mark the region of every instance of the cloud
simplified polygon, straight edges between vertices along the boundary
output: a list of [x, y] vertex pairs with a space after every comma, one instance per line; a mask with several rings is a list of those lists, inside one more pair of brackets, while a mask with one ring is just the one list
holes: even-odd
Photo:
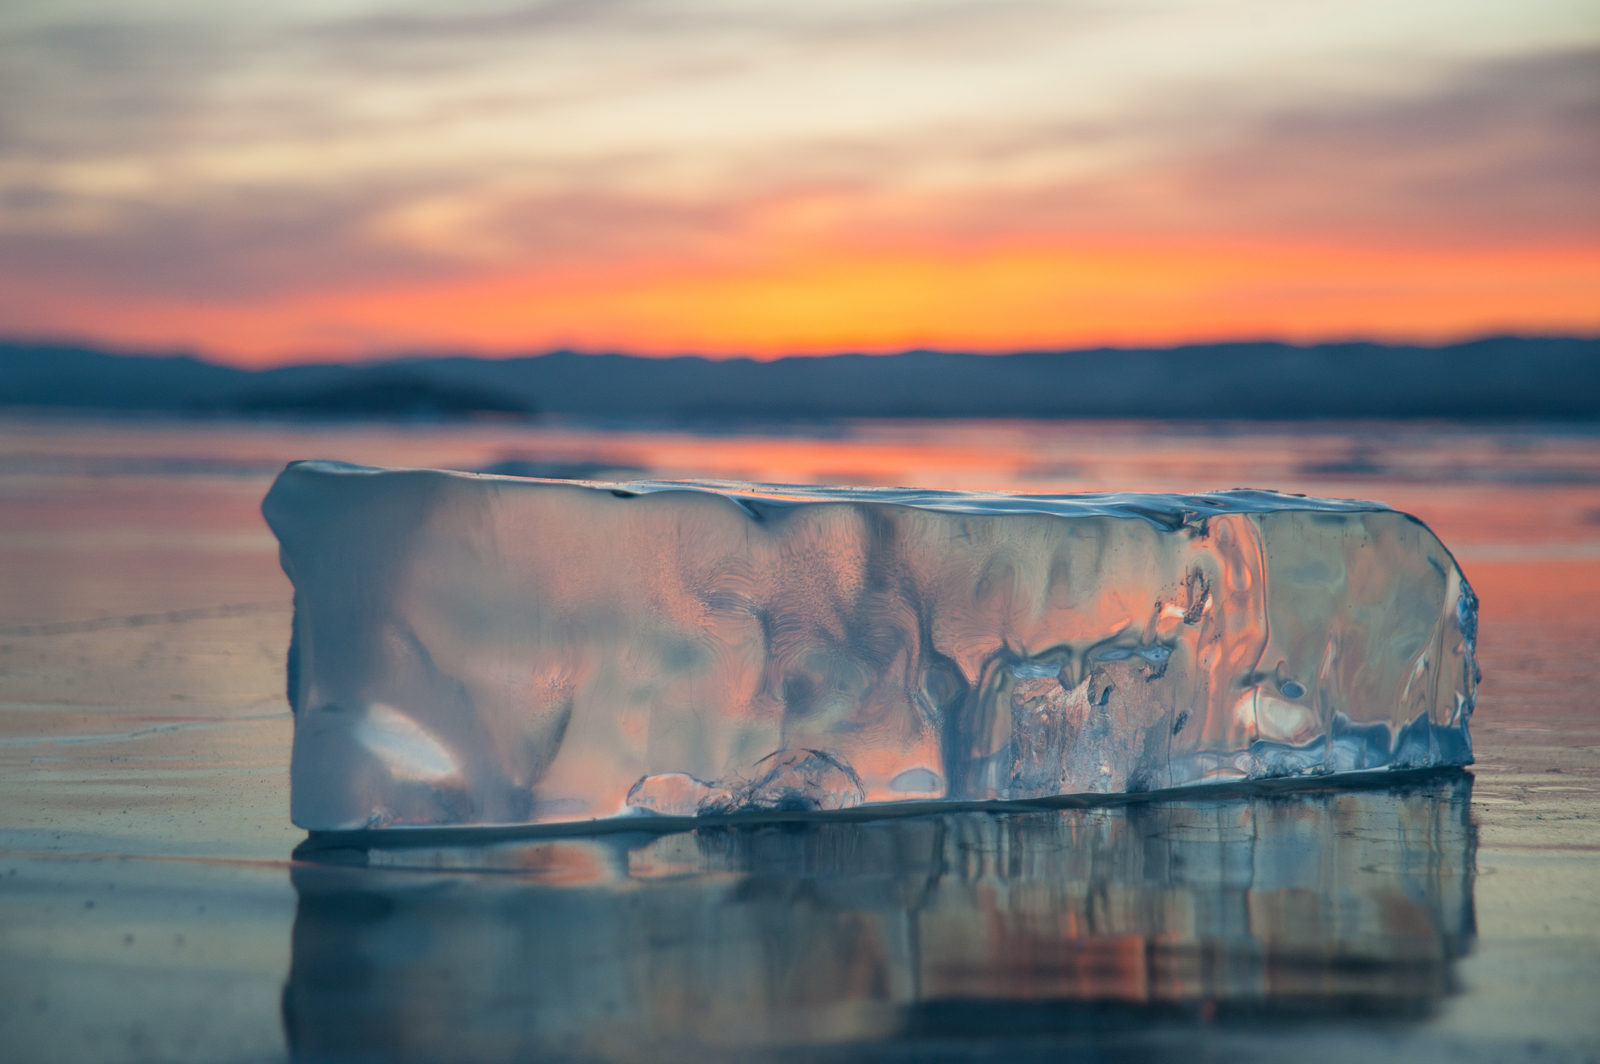
[[449, 59], [470, 58], [484, 48], [520, 48], [539, 43], [649, 42], [652, 51], [667, 53], [684, 44], [695, 47], [731, 42], [837, 55], [841, 49], [867, 49], [877, 54], [970, 55], [975, 51], [1015, 45], [1019, 38], [1047, 28], [1057, 31], [1086, 28], [1125, 18], [1125, 9], [1112, 3], [1035, 0], [900, 0], [844, 3], [821, 0], [806, 4], [666, 3], [638, 0], [538, 0], [534, 2], [383, 10], [325, 22], [310, 33], [341, 53], [383, 62], [390, 56], [422, 61], [423, 69], [437, 69]]
[[1130, 166], [986, 202], [975, 196], [970, 215], [957, 211], [958, 229], [975, 236], [991, 229], [1020, 226], [1019, 213], [1037, 230], [1088, 235], [1232, 235], [1244, 239], [1275, 237], [1425, 246], [1477, 243], [1593, 242], [1600, 237], [1600, 77], [1600, 51], [1582, 49], [1471, 66], [1427, 92], [1400, 99], [1359, 99], [1267, 114], [1255, 121], [1190, 143], [1172, 137], [1178, 150], [1143, 158]]
[[[224, 188], [177, 203], [126, 204], [104, 225], [14, 232], [0, 248], [0, 266], [131, 292], [210, 299], [458, 277], [491, 267], [593, 269], [612, 264], [770, 259], [784, 254], [915, 245], [951, 251], [1022, 239], [1218, 238], [1377, 242], [1385, 245], [1594, 240], [1600, 233], [1600, 86], [1589, 72], [1600, 67], [1600, 53], [1575, 51], [1471, 68], [1430, 93], [1410, 99], [1267, 115], [1224, 138], [1191, 143], [1143, 130], [1133, 139], [1170, 146], [1108, 170], [1058, 177], [1041, 165], [1042, 179], [988, 185], [967, 177], [940, 187], [907, 187], [902, 176], [928, 167], [951, 147], [927, 136], [875, 144], [798, 145], [687, 196], [672, 188], [654, 196], [614, 177], [659, 165], [651, 159], [592, 164], [530, 188], [515, 179], [446, 170], [345, 187]], [[980, 172], [1055, 151], [1062, 139], [1115, 142], [1127, 129], [1048, 126], [991, 137], [969, 130], [965, 146]], [[71, 198], [47, 187], [12, 186], [0, 202], [0, 216], [26, 219], [69, 209]], [[1181, 114], [1149, 119], [1150, 123], [1182, 122]]]
[[0, 35], [0, 161], [50, 160], [123, 151], [143, 152], [182, 140], [194, 118], [205, 108], [205, 88], [231, 61], [226, 35], [220, 27], [193, 20], [143, 21], [108, 19], [47, 24]]
[[344, 196], [309, 197], [298, 193], [219, 195], [205, 202], [179, 205], [134, 205], [121, 210], [114, 222], [82, 231], [12, 232], [0, 241], [0, 274], [27, 276], [80, 292], [85, 299], [107, 296], [193, 299], [266, 298], [291, 292], [444, 278], [456, 273], [456, 263], [370, 240], [363, 230], [372, 199], [356, 189]]
[[1224, 217], [1255, 229], [1290, 226], [1334, 227], [1369, 238], [1400, 234], [1412, 240], [1539, 240], [1600, 237], [1600, 51], [1586, 50], [1521, 58], [1469, 68], [1434, 92], [1411, 99], [1272, 116], [1244, 142], [1186, 167], [1188, 186], [1197, 200], [1232, 207]]

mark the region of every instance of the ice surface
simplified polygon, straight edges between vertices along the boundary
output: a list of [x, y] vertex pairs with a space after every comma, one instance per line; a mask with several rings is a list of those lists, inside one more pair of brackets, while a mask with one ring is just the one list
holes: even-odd
[[288, 693], [296, 713], [291, 816], [303, 828], [540, 823], [605, 817], [836, 809], [894, 801], [1026, 799], [1074, 793], [1145, 791], [1207, 782], [1470, 763], [1476, 600], [1452, 557], [1421, 522], [1376, 503], [1332, 501], [1262, 492], [1032, 496], [930, 491], [647, 482], [609, 486], [306, 461], [286, 468], [263, 504], [297, 594]]

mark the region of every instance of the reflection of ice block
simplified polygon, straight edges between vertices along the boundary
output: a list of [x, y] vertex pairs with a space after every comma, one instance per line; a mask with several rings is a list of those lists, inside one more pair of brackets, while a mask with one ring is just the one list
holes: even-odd
[[1451, 557], [1423, 524], [1380, 505], [1259, 493], [1027, 496], [906, 490], [651, 483], [592, 485], [310, 462], [289, 466], [263, 504], [297, 594], [289, 685], [297, 719], [292, 769], [292, 819], [310, 829], [417, 824], [517, 824], [635, 815], [843, 808], [873, 802], [1034, 798], [1079, 792], [1140, 791], [1224, 780], [1469, 763], [1476, 600]]
[[[1111, 808], [1018, 811], [1003, 817], [961, 810], [856, 822], [841, 818], [776, 830], [628, 831], [484, 842], [447, 832], [371, 832], [307, 840], [291, 873], [299, 898], [282, 1014], [292, 1060], [340, 1060], [377, 1056], [456, 1061], [597, 1060], [708, 1063], [753, 1061], [1135, 1061], [1372, 1059], [1349, 1051], [1316, 1056], [1331, 1028], [1366, 1031], [1433, 1015], [1457, 982], [1455, 963], [1473, 943], [1475, 834], [1470, 819], [1471, 778], [1463, 774], [1397, 787], [1142, 803]], [[1204, 1040], [1240, 1022], [1273, 1030], [1272, 1052], [1234, 1052]], [[1435, 1058], [1404, 1040], [1378, 1059]], [[1313, 1051], [1287, 1052], [1277, 1039], [1298, 1027]], [[459, 877], [446, 870], [516, 874]]]

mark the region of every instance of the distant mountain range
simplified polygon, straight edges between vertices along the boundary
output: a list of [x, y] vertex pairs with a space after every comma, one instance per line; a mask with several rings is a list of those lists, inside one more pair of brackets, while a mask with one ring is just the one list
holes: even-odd
[[80, 346], [0, 342], [0, 407], [162, 412], [199, 416], [396, 417], [556, 414], [687, 419], [859, 417], [1076, 417], [1301, 419], [1319, 417], [1600, 419], [1600, 339], [1504, 337], [1437, 348], [1360, 343], [1296, 346], [1274, 343], [1232, 343], [1156, 349], [1108, 349], [985, 355], [922, 351], [880, 356], [848, 354], [760, 361], [553, 353], [521, 358], [419, 357], [355, 365], [308, 365], [249, 371], [185, 356], [123, 356]]

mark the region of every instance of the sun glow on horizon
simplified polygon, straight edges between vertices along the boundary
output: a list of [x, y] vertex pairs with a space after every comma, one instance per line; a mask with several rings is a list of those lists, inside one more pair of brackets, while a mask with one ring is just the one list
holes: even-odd
[[1600, 289], [1600, 256], [1563, 248], [1400, 253], [1383, 249], [1188, 245], [1143, 247], [1000, 246], [961, 256], [893, 252], [786, 263], [765, 269], [691, 270], [641, 266], [626, 274], [553, 274], [479, 278], [457, 284], [335, 293], [257, 305], [197, 306], [150, 301], [101, 308], [117, 338], [132, 347], [195, 349], [213, 360], [257, 366], [424, 351], [450, 351], [496, 358], [566, 349], [636, 354], [755, 358], [932, 349], [984, 352], [1269, 339], [1303, 343], [1354, 340], [1441, 343], [1507, 333], [1591, 334], [1600, 330], [1600, 305], [1585, 298]]

